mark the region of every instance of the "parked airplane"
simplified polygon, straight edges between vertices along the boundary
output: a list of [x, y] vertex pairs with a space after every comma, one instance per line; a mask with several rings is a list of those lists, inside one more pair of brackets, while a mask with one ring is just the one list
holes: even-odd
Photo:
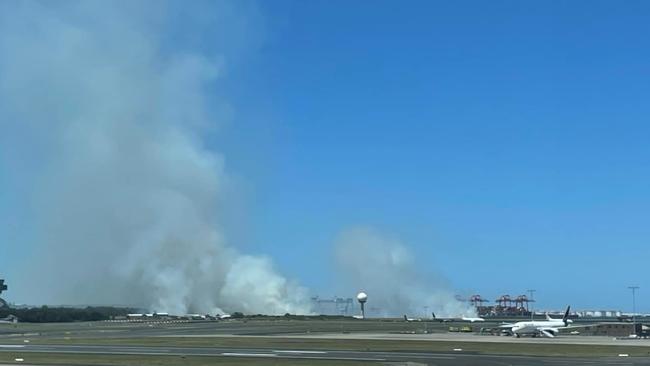
[[570, 310], [570, 306], [568, 306], [562, 319], [553, 319], [547, 313], [545, 321], [527, 321], [517, 322], [513, 324], [504, 324], [499, 327], [509, 329], [513, 336], [518, 338], [522, 335], [528, 334], [533, 336], [542, 335], [551, 338], [555, 337], [559, 333], [559, 329], [564, 328], [568, 328], [572, 320], [568, 319]]
[[404, 315], [404, 320], [407, 322], [418, 322], [423, 320], [419, 318], [410, 318], [406, 316], [408, 315]]
[[467, 317], [463, 316], [458, 318], [440, 318], [436, 317], [435, 313], [432, 312], [432, 316], [434, 320], [436, 320], [440, 322], [473, 322], [471, 323], [478, 322], [484, 322], [485, 320], [484, 318], [476, 317]]
[[1, 319], [0, 320], [0, 324], [14, 324], [18, 323], [18, 319], [17, 317], [13, 315], [10, 315], [5, 318]]

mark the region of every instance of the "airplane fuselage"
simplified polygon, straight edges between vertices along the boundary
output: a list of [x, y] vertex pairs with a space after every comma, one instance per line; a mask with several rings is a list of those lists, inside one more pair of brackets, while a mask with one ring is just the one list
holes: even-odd
[[568, 306], [562, 319], [557, 319], [551, 318], [547, 313], [547, 319], [544, 321], [533, 321], [535, 320], [517, 322], [513, 324], [506, 324], [501, 327], [509, 329], [512, 334], [517, 337], [524, 334], [541, 335], [548, 337], [555, 337], [559, 332], [559, 328], [567, 328], [572, 321], [573, 320], [568, 319], [570, 312], [570, 306]]
[[513, 335], [518, 337], [522, 335], [529, 334], [534, 336], [540, 334], [549, 337], [554, 337], [559, 333], [559, 329], [567, 327], [571, 320], [568, 320], [566, 324], [563, 320], [548, 320], [546, 321], [530, 321], [518, 322], [512, 325], [511, 329], [510, 329]]
[[456, 318], [440, 318], [436, 317], [435, 313], [432, 313], [432, 319], [441, 322], [472, 322], [470, 323], [479, 322], [483, 322], [486, 320], [485, 319], [478, 317], [467, 317], [463, 316]]
[[461, 320], [474, 323], [472, 322], [484, 322], [485, 320], [486, 319], [475, 317], [462, 317]]
[[513, 333], [525, 334], [526, 333], [533, 333], [537, 332], [541, 329], [552, 328], [558, 328], [566, 326], [562, 321], [530, 321], [528, 322], [516, 322], [512, 328]]

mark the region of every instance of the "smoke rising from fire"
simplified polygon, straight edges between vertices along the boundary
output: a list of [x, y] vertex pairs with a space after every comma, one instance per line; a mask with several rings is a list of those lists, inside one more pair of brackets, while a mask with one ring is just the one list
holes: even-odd
[[[122, 304], [178, 314], [191, 312], [214, 313], [237, 311], [268, 314], [311, 313], [308, 290], [280, 274], [269, 257], [244, 254], [224, 235], [222, 207], [232, 189], [224, 156], [208, 145], [211, 134], [230, 116], [228, 102], [214, 93], [251, 30], [255, 14], [237, 2], [56, 2], [4, 1], [0, 7], [0, 165], [7, 174], [4, 182], [15, 196], [6, 212], [24, 211], [21, 240], [13, 244], [27, 246], [29, 261], [23, 264], [12, 291], [21, 302], [59, 304]], [[344, 273], [350, 295], [361, 288], [370, 294], [369, 307], [381, 308], [381, 315], [417, 314], [424, 305], [445, 315], [457, 315], [468, 311], [452, 297], [446, 282], [415, 270], [415, 262], [403, 245], [370, 229], [354, 229], [343, 233], [336, 247], [337, 262]]]
[[340, 235], [335, 248], [336, 261], [347, 283], [353, 283], [369, 295], [369, 308], [376, 308], [378, 313], [370, 315], [391, 316], [400, 316], [406, 313], [416, 315], [422, 314], [425, 307], [441, 316], [475, 315], [473, 309], [455, 298], [449, 284], [441, 275], [423, 269], [428, 269], [427, 264], [416, 261], [411, 252], [400, 241], [369, 227], [357, 227], [346, 230]]
[[[31, 289], [24, 300], [45, 303], [126, 303], [172, 313], [237, 311], [278, 314], [310, 312], [306, 290], [279, 274], [268, 257], [244, 255], [227, 242], [218, 221], [220, 203], [227, 198], [228, 182], [224, 156], [206, 147], [204, 139], [226, 117], [218, 108], [228, 102], [215, 99], [208, 89], [218, 87], [231, 51], [236, 48], [223, 34], [240, 33], [246, 14], [239, 14], [236, 3], [200, 2], [178, 6], [163, 2], [69, 2], [56, 4], [19, 1], [0, 4], [0, 120], [2, 124], [3, 164], [11, 168], [15, 185], [29, 185], [22, 202], [32, 204], [33, 258], [38, 258], [26, 265], [16, 288]], [[210, 15], [222, 20], [211, 29], [213, 49], [192, 46], [202, 35], [194, 24], [205, 25]], [[170, 46], [171, 39], [189, 41], [176, 49]], [[181, 24], [171, 24], [183, 15]]]

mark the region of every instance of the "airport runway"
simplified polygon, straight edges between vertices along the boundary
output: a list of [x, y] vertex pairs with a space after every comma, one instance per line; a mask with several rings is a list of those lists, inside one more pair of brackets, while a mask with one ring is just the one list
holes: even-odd
[[[487, 348], [500, 347], [500, 353], [525, 353], [516, 351], [520, 345], [533, 343], [552, 345], [591, 345], [595, 350], [605, 346], [646, 346], [650, 350], [650, 340], [616, 340], [610, 337], [580, 336], [561, 336], [553, 339], [543, 338], [518, 338], [447, 332], [444, 325], [427, 324], [435, 333], [416, 333], [422, 326], [414, 327], [412, 323], [393, 322], [315, 321], [277, 321], [178, 322], [136, 323], [104, 322], [49, 324], [20, 324], [0, 332], [0, 352], [25, 353], [25, 364], [29, 364], [29, 353], [90, 354], [173, 356], [203, 356], [238, 359], [277, 359], [281, 363], [282, 359], [329, 360], [336, 365], [336, 360], [364, 361], [381, 365], [404, 365], [406, 361], [416, 364], [448, 366], [481, 365], [643, 365], [650, 366], [650, 358], [615, 357], [619, 352], [619, 348], [600, 355], [605, 357], [589, 357], [589, 353], [581, 353], [580, 358], [495, 355], [492, 349], [492, 355], [472, 353], [467, 343], [488, 343]], [[307, 346], [318, 339], [360, 343], [358, 350], [330, 350], [339, 347], [329, 345]], [[386, 341], [381, 351], [367, 351], [363, 341]], [[392, 348], [390, 341], [412, 341], [418, 348]], [[93, 345], [95, 339], [118, 339], [111, 345]], [[151, 346], [137, 341], [157, 339], [164, 345]], [[65, 339], [77, 339], [76, 345], [55, 345]], [[448, 347], [427, 347], [424, 341], [431, 341], [434, 346], [440, 342], [447, 342]], [[176, 343], [162, 338], [186, 338]], [[228, 338], [232, 343], [219, 342], [219, 338]], [[533, 354], [542, 355], [546, 353], [544, 349]], [[190, 338], [204, 338], [194, 343]], [[634, 352], [631, 348], [629, 353], [639, 355], [638, 349]], [[257, 348], [263, 344], [271, 344], [266, 348]], [[456, 351], [451, 351], [456, 347], [467, 348]], [[313, 350], [295, 350], [307, 347]], [[215, 338], [213, 343], [205, 338]], [[477, 347], [472, 346], [473, 351], [478, 352]], [[23, 344], [23, 340], [32, 342]]]
[[25, 354], [24, 358], [28, 363], [29, 353], [94, 354], [174, 356], [197, 356], [247, 358], [266, 358], [279, 359], [326, 360], [335, 361], [340, 360], [377, 362], [377, 364], [385, 364], [411, 362], [429, 365], [448, 366], [467, 366], [471, 365], [500, 366], [508, 365], [515, 366], [535, 366], [552, 365], [556, 366], [571, 365], [629, 365], [650, 366], [650, 358], [631, 358], [627, 357], [605, 358], [573, 358], [485, 355], [463, 353], [462, 350], [452, 353], [402, 352], [375, 352], [353, 351], [317, 350], [277, 350], [240, 348], [196, 347], [153, 347], [131, 346], [81, 346], [59, 345], [0, 345], [0, 352], [11, 352], [21, 354]]

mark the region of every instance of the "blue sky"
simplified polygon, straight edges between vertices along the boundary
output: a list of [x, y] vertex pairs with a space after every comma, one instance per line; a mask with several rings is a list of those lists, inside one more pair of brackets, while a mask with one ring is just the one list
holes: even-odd
[[[479, 293], [492, 299], [504, 293], [515, 295], [536, 288], [540, 307], [561, 307], [568, 302], [583, 308], [630, 308], [628, 285], [641, 285], [637, 302], [642, 310], [650, 312], [650, 286], [642, 268], [648, 264], [650, 156], [647, 140], [650, 90], [649, 3], [640, 1], [448, 1], [277, 1], [246, 3], [256, 23], [255, 32], [238, 35], [237, 39], [250, 47], [228, 66], [227, 77], [215, 94], [226, 95], [234, 110], [232, 120], [211, 138], [210, 146], [226, 155], [227, 170], [241, 186], [238, 209], [231, 209], [230, 238], [247, 251], [269, 254], [283, 272], [324, 296], [336, 293], [331, 245], [343, 229], [360, 225], [370, 226], [402, 241], [413, 251], [422, 267], [440, 272], [463, 294]], [[16, 273], [12, 258], [29, 258], [28, 249], [11, 247], [0, 263]], [[27, 224], [12, 218], [12, 230], [27, 232]], [[168, 49], [182, 48], [187, 39], [167, 44]], [[200, 40], [210, 49], [210, 34]], [[15, 236], [3, 235], [7, 242]]]
[[[271, 132], [262, 148], [263, 177], [256, 179], [252, 216], [251, 246], [274, 256], [280, 267], [314, 287], [326, 287], [332, 276], [328, 261], [329, 244], [343, 227], [359, 224], [370, 225], [399, 238], [413, 249], [424, 267], [439, 268], [457, 288], [491, 297], [536, 288], [541, 306], [558, 307], [569, 301], [584, 307], [629, 308], [627, 284], [645, 285], [641, 269], [647, 264], [650, 227], [647, 223], [650, 152], [647, 143], [650, 84], [647, 16], [650, 6], [641, 2], [366, 2], [326, 2], [261, 3], [268, 35], [248, 70], [245, 98], [259, 98], [272, 112]], [[650, 295], [639, 292], [640, 306], [647, 306]], [[246, 167], [230, 154], [230, 168]], [[237, 108], [243, 120], [249, 115], [244, 102]]]

